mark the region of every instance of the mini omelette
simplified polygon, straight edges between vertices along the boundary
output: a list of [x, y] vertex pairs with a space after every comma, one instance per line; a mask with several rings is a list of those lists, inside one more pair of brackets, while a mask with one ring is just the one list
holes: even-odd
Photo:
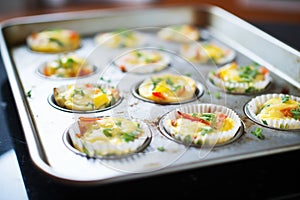
[[270, 83], [271, 79], [268, 69], [255, 63], [250, 65], [239, 66], [236, 62], [231, 62], [220, 68], [216, 70], [209, 73], [208, 76], [211, 82], [222, 89], [229, 92], [244, 93], [251, 93], [255, 92], [260, 91], [266, 88], [269, 83]]
[[120, 29], [122, 30], [118, 30], [111, 32], [106, 32], [97, 34], [94, 39], [96, 43], [100, 45], [101, 46], [103, 46], [111, 48], [124, 48], [137, 47], [142, 45], [144, 41], [144, 37], [142, 33], [132, 30], [126, 30]]
[[185, 57], [190, 61], [196, 63], [207, 63], [212, 62], [218, 64], [224, 64], [231, 61], [235, 58], [235, 53], [234, 51], [230, 49], [214, 43], [210, 43], [206, 42], [207, 43], [202, 43], [184, 44], [181, 46], [180, 51], [181, 55]]
[[160, 51], [156, 50], [146, 49], [142, 49], [144, 50], [135, 50], [123, 56], [115, 62], [116, 64], [122, 72], [133, 71], [131, 72], [142, 73], [148, 73], [162, 70], [168, 66], [170, 62], [170, 57]]
[[174, 25], [166, 27], [158, 31], [157, 35], [160, 39], [168, 41], [180, 42], [184, 42], [195, 41], [200, 39], [200, 32], [196, 26], [191, 25], [187, 24], [182, 24], [184, 25]]
[[53, 29], [49, 30], [46, 30], [38, 32], [35, 32], [31, 34], [27, 37], [27, 44], [31, 50], [39, 52], [52, 53], [57, 53], [71, 51], [75, 50], [79, 48], [81, 44], [81, 40], [80, 36], [77, 32], [73, 30], [63, 29]]
[[[212, 113], [184, 113], [177, 110], [177, 115], [176, 119], [168, 119], [165, 125], [170, 135], [174, 138], [187, 144], [193, 144], [200, 145], [204, 143], [206, 135], [216, 134], [232, 130], [235, 126], [235, 121], [231, 118], [224, 114], [220, 112]], [[219, 139], [218, 142], [221, 143], [226, 141]]]
[[138, 91], [139, 95], [147, 99], [160, 103], [174, 103], [183, 102], [191, 99], [194, 97], [196, 90], [196, 82], [191, 78], [187, 76], [170, 74], [164, 74], [160, 75], [154, 75], [147, 79], [142, 82], [139, 86]]
[[74, 54], [64, 54], [66, 55], [61, 55], [56, 59], [48, 62], [40, 69], [40, 73], [41, 73], [47, 77], [66, 78], [79, 77], [88, 75], [94, 72], [94, 67], [88, 64], [85, 60], [85, 59]]
[[73, 135], [72, 140], [73, 145], [76, 149], [85, 154], [89, 156], [100, 156], [121, 155], [125, 155], [130, 153], [135, 152], [144, 144], [146, 138], [144, 130], [141, 127], [140, 123], [123, 118], [115, 117], [104, 117], [90, 118], [80, 117], [78, 123], [80, 132]]
[[300, 102], [295, 101], [289, 98], [291, 97], [287, 95], [284, 96], [271, 98], [261, 105], [261, 107], [258, 112], [257, 115], [261, 120], [267, 120], [272, 119], [270, 120], [283, 119], [291, 119], [300, 120]]
[[120, 98], [118, 89], [107, 85], [100, 85], [92, 84], [86, 83], [88, 84], [75, 84], [65, 85], [58, 88], [53, 89], [54, 94], [53, 94], [56, 104], [61, 107], [71, 110], [81, 111], [85, 111], [100, 110], [111, 106], [115, 104]]

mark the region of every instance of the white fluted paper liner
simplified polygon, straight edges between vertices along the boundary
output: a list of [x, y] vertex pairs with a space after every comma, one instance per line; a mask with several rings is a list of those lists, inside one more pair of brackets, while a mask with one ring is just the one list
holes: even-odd
[[[161, 53], [163, 59], [155, 63], [143, 64], [131, 64], [126, 61], [127, 56], [125, 55], [120, 58], [114, 62], [118, 67], [122, 65], [123, 66], [125, 67], [126, 71], [126, 72], [141, 73], [141, 74], [145, 73], [149, 73], [156, 72], [160, 71], [164, 69], [169, 65], [171, 61], [170, 56], [164, 53]], [[151, 50], [143, 50], [146, 51], [153, 51]]]
[[216, 76], [214, 72], [210, 72], [208, 75], [209, 80], [215, 85], [219, 88], [225, 91], [233, 93], [251, 93], [261, 91], [267, 87], [270, 83], [272, 80], [271, 76], [268, 73], [264, 75], [264, 80], [255, 82], [244, 83], [232, 82], [223, 81], [222, 79]]
[[68, 131], [72, 144], [69, 145], [73, 146], [75, 151], [78, 151], [78, 153], [85, 154], [90, 157], [94, 157], [117, 156], [122, 156], [137, 152], [138, 150], [146, 148], [147, 143], [146, 142], [151, 136], [151, 134], [150, 130], [146, 124], [142, 122], [139, 121], [141, 127], [144, 131], [144, 133], [138, 138], [133, 141], [121, 143], [117, 145], [100, 141], [96, 141], [92, 143], [90, 142], [85, 141], [77, 137], [76, 134], [80, 133], [79, 127], [77, 122], [71, 125]]
[[[277, 94], [273, 93], [275, 94], [266, 94], [258, 96], [249, 101], [247, 105], [247, 110], [248, 108], [249, 113], [253, 118], [253, 119], [262, 124], [266, 125], [257, 115], [258, 112], [261, 108], [264, 103], [270, 99], [275, 98], [281, 98], [285, 96], [286, 96], [286, 94]], [[284, 129], [299, 129], [300, 127], [300, 121], [292, 118], [290, 119], [269, 119], [265, 120], [267, 124], [267, 126], [275, 128]], [[300, 97], [297, 97], [292, 95], [288, 95], [290, 99], [296, 101], [300, 103]]]
[[[202, 136], [199, 140], [201, 140], [200, 144], [211, 145], [212, 145], [224, 143], [228, 141], [233, 138], [238, 131], [241, 126], [241, 121], [238, 115], [232, 110], [226, 107], [221, 105], [209, 104], [195, 104], [193, 105], [183, 106], [177, 109], [172, 111], [166, 115], [163, 124], [164, 127], [170, 135], [171, 131], [170, 127], [167, 125], [166, 121], [170, 119], [175, 121], [178, 117], [177, 111], [180, 111], [184, 113], [214, 113], [219, 112], [224, 114], [229, 118], [233, 119], [234, 123], [234, 127], [231, 129], [227, 131], [209, 133]], [[180, 138], [179, 139], [182, 143], [183, 139], [184, 138]]]

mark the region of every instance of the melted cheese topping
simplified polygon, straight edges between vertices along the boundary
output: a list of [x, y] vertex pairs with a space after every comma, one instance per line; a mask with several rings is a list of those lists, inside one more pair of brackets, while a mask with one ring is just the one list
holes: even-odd
[[111, 48], [121, 48], [136, 47], [142, 44], [144, 39], [143, 38], [142, 34], [138, 32], [129, 30], [122, 30], [113, 32], [100, 33], [94, 37], [97, 44]]
[[[170, 132], [171, 136], [180, 140], [188, 143], [192, 143], [196, 144], [203, 141], [203, 137], [207, 134], [216, 134], [222, 132], [228, 131], [234, 128], [235, 123], [233, 119], [229, 118], [224, 115], [220, 113], [195, 113], [191, 114], [184, 114], [185, 116], [177, 118], [175, 121], [170, 119], [167, 120], [166, 124]], [[200, 119], [199, 121], [196, 119]]]
[[55, 30], [47, 30], [39, 32], [34, 33], [28, 36], [27, 39], [27, 43], [30, 48], [34, 51], [43, 52], [55, 53], [69, 51], [74, 50], [80, 47], [81, 41], [81, 39], [79, 35], [76, 31], [63, 29], [57, 29]]
[[69, 54], [71, 55], [65, 55], [61, 56], [57, 59], [46, 63], [46, 64], [43, 68], [41, 73], [49, 77], [55, 77], [62, 78], [77, 77], [84, 76], [90, 74], [94, 71], [93, 67], [87, 63], [84, 59], [74, 54]]
[[152, 76], [151, 78], [147, 79], [139, 86], [138, 91], [141, 96], [148, 99], [152, 100], [156, 102], [164, 102], [168, 103], [175, 102], [180, 102], [191, 99], [194, 97], [196, 89], [196, 82], [192, 78], [185, 76], [169, 74], [164, 74], [162, 75]]
[[270, 119], [274, 120], [275, 119], [290, 119], [295, 117], [291, 111], [292, 110], [300, 109], [299, 108], [300, 102], [298, 102], [291, 100], [291, 99], [285, 102], [283, 102], [282, 98], [271, 98], [262, 105], [260, 110], [259, 110], [257, 115], [260, 119], [265, 120]]
[[158, 33], [158, 37], [164, 40], [170, 41], [183, 42], [187, 42], [190, 40], [196, 41], [197, 40], [200, 38], [200, 33], [197, 27], [191, 25], [183, 24], [185, 25], [169, 26], [168, 27], [161, 29]]
[[137, 147], [131, 148], [130, 144], [136, 141], [144, 135], [144, 130], [140, 128], [140, 123], [132, 121], [127, 119], [115, 117], [104, 117], [102, 118], [80, 118], [78, 123], [79, 125], [80, 133], [76, 134], [77, 138], [82, 141], [82, 146], [75, 143], [74, 145], [78, 150], [87, 154], [88, 155], [108, 155], [115, 154], [119, 155], [129, 153], [136, 150]]
[[80, 84], [76, 85], [72, 84], [65, 87], [58, 88], [54, 88], [54, 98], [56, 102], [60, 107], [65, 108], [72, 110], [80, 110], [82, 111], [97, 110], [108, 107], [114, 104], [119, 98], [119, 91], [111, 87], [104, 87], [99, 85], [85, 84]]

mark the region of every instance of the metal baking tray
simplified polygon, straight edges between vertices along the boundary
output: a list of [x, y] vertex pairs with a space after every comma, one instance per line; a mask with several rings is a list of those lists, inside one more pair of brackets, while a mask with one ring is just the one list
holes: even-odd
[[[271, 71], [272, 82], [269, 88], [261, 93], [288, 93], [300, 97], [300, 56], [299, 52], [228, 12], [218, 7], [207, 5], [179, 6], [149, 7], [137, 10], [129, 9], [96, 10], [42, 15], [25, 17], [8, 20], [1, 24], [1, 51], [32, 161], [41, 170], [53, 178], [63, 182], [79, 184], [105, 184], [119, 181], [145, 177], [207, 166], [300, 149], [300, 132], [275, 130], [259, 125], [248, 118], [244, 111], [244, 105], [252, 98], [259, 94], [246, 95], [226, 93], [219, 91], [208, 83], [206, 79], [208, 72], [218, 66], [207, 64], [199, 66], [193, 65], [180, 57], [174, 46], [162, 46], [172, 58], [172, 65], [166, 71], [182, 74], [188, 74], [203, 85], [203, 94], [192, 102], [186, 104], [203, 103], [210, 103], [224, 105], [234, 110], [240, 117], [243, 124], [237, 136], [228, 143], [210, 148], [199, 148], [183, 145], [172, 140], [165, 135], [160, 126], [160, 120], [167, 112], [183, 105], [165, 105], [155, 104], [136, 97], [133, 91], [137, 84], [150, 74], [137, 74], [120, 72], [113, 64], [111, 55], [97, 50], [93, 37], [98, 33], [122, 28], [131, 29], [137, 29], [150, 37], [148, 48], [161, 48], [162, 44], [155, 39], [155, 34], [160, 28], [175, 24], [194, 24], [207, 33], [210, 40], [215, 41], [235, 50], [237, 54], [236, 61], [242, 65], [255, 61], [265, 66]], [[70, 125], [80, 116], [106, 116], [104, 115], [125, 116], [141, 120], [146, 123], [153, 134], [149, 145], [144, 151], [125, 158], [115, 159], [89, 159], [73, 152], [68, 144], [68, 138], [65, 133]], [[48, 28], [63, 28], [76, 30], [82, 36], [83, 46], [75, 52], [94, 61], [96, 66], [101, 68], [101, 72], [86, 78], [62, 81], [46, 79], [37, 75], [36, 71], [39, 66], [49, 60], [57, 57], [52, 54], [34, 53], [27, 48], [25, 41], [26, 37], [32, 32], [42, 30]], [[99, 81], [100, 76], [102, 81], [109, 81], [120, 86], [123, 98], [121, 102], [111, 109], [94, 113], [78, 113], [66, 112], [52, 106], [49, 102], [53, 87], [76, 82], [87, 81]], [[258, 127], [262, 128], [265, 139], [261, 140], [249, 133]], [[163, 145], [165, 151], [156, 150]], [[25, 95], [31, 90], [32, 97]], [[215, 93], [221, 94], [216, 99]]]

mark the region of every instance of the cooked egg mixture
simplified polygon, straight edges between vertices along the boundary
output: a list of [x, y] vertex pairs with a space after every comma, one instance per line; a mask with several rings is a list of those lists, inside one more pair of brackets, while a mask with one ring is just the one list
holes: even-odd
[[257, 115], [260, 119], [265, 120], [269, 119], [273, 120], [278, 119], [290, 119], [295, 118], [293, 119], [299, 120], [300, 116], [300, 103], [290, 99], [289, 96], [285, 96], [281, 98], [272, 98], [265, 102], [261, 107]]
[[47, 30], [35, 33], [29, 35], [27, 39], [27, 43], [30, 48], [35, 51], [44, 52], [54, 52], [52, 53], [67, 51], [74, 50], [80, 47], [81, 39], [79, 35], [76, 31], [63, 29], [56, 29], [52, 30]]
[[142, 51], [136, 50], [125, 56], [123, 57], [125, 58], [121, 60], [128, 64], [144, 65], [145, 64], [156, 63], [162, 60], [163, 58], [162, 54], [160, 52], [156, 51]]
[[[116, 63], [120, 69], [124, 72], [132, 70], [141, 70], [145, 69], [145, 71], [151, 70], [152, 71], [158, 71], [164, 68], [168, 65], [168, 62], [162, 54], [162, 52], [150, 50], [152, 51], [146, 50], [135, 50], [124, 56], [119, 59]], [[149, 69], [148, 70], [144, 68], [145, 67]], [[150, 68], [154, 68], [152, 70], [148, 68]]]
[[126, 30], [119, 30], [119, 31], [103, 33], [98, 34], [95, 38], [95, 41], [99, 44], [107, 47], [114, 48], [134, 47], [138, 46], [142, 41], [142, 37], [140, 33], [134, 31]]
[[229, 52], [229, 50], [226, 50], [215, 44], [207, 43], [209, 44], [197, 44], [199, 45], [192, 44], [194, 45], [187, 44], [183, 44], [181, 48], [181, 53], [185, 56], [190, 60], [194, 62], [207, 62], [210, 60], [212, 60], [218, 62], [219, 60], [224, 58]]
[[57, 104], [62, 107], [73, 110], [80, 110], [85, 111], [92, 110], [96, 110], [107, 107], [114, 104], [118, 100], [119, 96], [118, 90], [111, 88], [105, 88], [98, 85], [87, 84], [77, 85], [71, 84], [66, 87], [58, 88], [54, 88], [54, 97]]
[[198, 40], [200, 37], [200, 33], [196, 26], [188, 25], [174, 25], [176, 26], [171, 26], [164, 28], [158, 32], [158, 36], [163, 39], [166, 40], [172, 41], [183, 42], [188, 41], [188, 39], [193, 40]]
[[234, 120], [221, 113], [191, 113], [193, 114], [185, 113], [180, 113], [178, 118], [175, 120], [171, 119], [167, 120], [167, 126], [169, 127], [170, 133], [172, 136], [182, 141], [189, 143], [201, 143], [203, 138], [207, 134], [214, 134], [231, 130], [234, 126]]
[[[77, 145], [75, 146], [78, 150], [83, 151], [89, 155], [94, 152], [85, 152], [89, 150], [87, 149], [97, 152], [96, 154], [115, 153], [117, 154], [126, 153], [133, 150], [128, 147], [123, 145], [134, 141], [141, 137], [144, 133], [143, 129], [141, 129], [139, 123], [127, 119], [114, 117], [105, 117], [101, 118], [80, 118], [79, 123], [80, 132], [75, 136], [83, 142], [83, 145], [92, 145], [84, 149], [83, 150], [84, 146], [81, 148]], [[128, 148], [121, 148], [126, 147]]]
[[148, 99], [152, 100], [156, 102], [169, 102], [167, 103], [175, 102], [179, 102], [192, 99], [194, 97], [196, 89], [196, 82], [192, 78], [185, 76], [179, 75], [165, 74], [163, 75], [153, 76], [149, 79], [146, 80], [139, 86], [138, 91], [141, 96]]
[[73, 77], [77, 77], [87, 75], [93, 72], [93, 71], [92, 67], [88, 65], [84, 59], [74, 54], [70, 55], [63, 55], [61, 56], [57, 59], [46, 63], [46, 64], [43, 69], [43, 74], [46, 76], [53, 77], [66, 78]]
[[221, 79], [224, 81], [229, 82], [255, 82], [264, 80], [264, 75], [269, 72], [263, 67], [251, 65], [238, 67], [237, 63], [236, 62], [232, 62], [232, 63], [226, 65], [218, 70], [216, 75]]

